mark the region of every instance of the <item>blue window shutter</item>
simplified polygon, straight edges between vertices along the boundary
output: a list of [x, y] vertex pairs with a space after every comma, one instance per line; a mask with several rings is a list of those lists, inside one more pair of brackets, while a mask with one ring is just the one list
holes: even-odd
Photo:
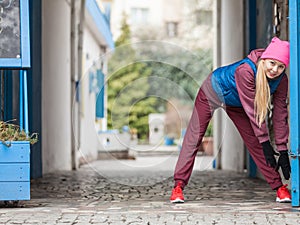
[[104, 118], [104, 93], [105, 95], [104, 75], [101, 70], [97, 70], [97, 81], [98, 91], [96, 97], [96, 117], [99, 118]]

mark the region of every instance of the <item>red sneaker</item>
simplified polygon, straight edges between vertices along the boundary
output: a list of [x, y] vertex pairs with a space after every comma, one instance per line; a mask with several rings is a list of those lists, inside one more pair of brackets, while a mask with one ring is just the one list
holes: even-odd
[[172, 193], [170, 198], [170, 202], [175, 203], [184, 203], [184, 197], [182, 189], [180, 185], [180, 184], [179, 182], [175, 188], [173, 188]]
[[282, 186], [277, 190], [277, 195], [276, 202], [285, 203], [290, 203], [291, 201], [291, 196], [289, 190], [287, 188], [287, 184]]

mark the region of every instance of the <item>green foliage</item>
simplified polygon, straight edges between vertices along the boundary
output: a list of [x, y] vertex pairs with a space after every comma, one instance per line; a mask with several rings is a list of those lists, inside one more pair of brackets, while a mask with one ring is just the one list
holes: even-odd
[[31, 134], [30, 136], [26, 134], [24, 130], [20, 130], [20, 127], [14, 124], [9, 123], [2, 121], [0, 121], [0, 140], [2, 143], [8, 141], [29, 141], [31, 145], [32, 144], [35, 144], [38, 140], [38, 134], [36, 133]]
[[147, 77], [149, 75], [149, 71], [143, 63], [134, 63], [118, 71], [112, 75], [108, 81], [108, 124], [109, 128], [114, 129], [121, 129], [125, 125], [129, 125], [130, 129], [134, 128], [137, 129], [138, 136], [142, 138], [146, 138], [148, 133], [148, 114], [154, 112], [155, 99], [147, 96], [147, 92], [149, 88]]
[[144, 62], [136, 62], [135, 57], [135, 50], [129, 45], [125, 45], [130, 42], [130, 31], [125, 19], [122, 23], [122, 33], [116, 42], [117, 48], [108, 63], [108, 69], [109, 77], [107, 82], [108, 108], [108, 127], [111, 129], [116, 129], [120, 130], [125, 125], [137, 131], [139, 138], [146, 139], [148, 135], [148, 114], [154, 112], [155, 112], [155, 99], [148, 96], [149, 85], [148, 78], [151, 73], [151, 71]]
[[131, 33], [129, 25], [127, 22], [127, 17], [124, 13], [123, 15], [123, 18], [121, 22], [121, 34], [116, 41], [115, 44], [116, 47], [127, 44], [130, 44]]
[[204, 136], [207, 137], [212, 137], [213, 135], [213, 123], [211, 120], [210, 123], [209, 123], [206, 131]]
[[152, 97], [148, 97], [150, 98], [146, 98], [142, 99], [134, 105], [131, 109], [129, 119], [129, 123], [130, 127], [134, 127], [138, 132], [138, 138], [144, 140], [148, 138], [149, 130], [148, 119], [148, 115], [155, 112], [153, 105], [155, 105], [156, 101], [156, 99]]
[[151, 85], [151, 93], [155, 93], [159, 96], [163, 96], [167, 100], [173, 98], [177, 98], [175, 99], [181, 100], [187, 103], [188, 101], [192, 102], [199, 87], [199, 85], [196, 80], [195, 80], [184, 71], [177, 67], [167, 64], [159, 62], [148, 62], [147, 64], [152, 70], [151, 76], [157, 78], [152, 80]]
[[192, 105], [197, 92], [203, 81], [209, 74], [212, 69], [212, 51], [200, 49], [192, 52], [178, 46], [164, 42], [156, 41], [147, 41], [131, 44], [131, 31], [126, 19], [124, 15], [121, 26], [121, 34], [115, 43], [116, 47], [108, 62], [108, 77], [107, 81], [108, 109], [108, 125], [109, 129], [121, 129], [124, 125], [129, 126], [131, 130], [137, 130], [139, 138], [146, 138], [148, 134], [148, 113], [162, 113], [166, 112], [166, 103], [171, 99], [177, 99], [184, 104]]
[[[184, 104], [193, 104], [198, 90], [204, 80], [212, 70], [212, 51], [199, 49], [194, 52], [185, 51], [185, 50], [178, 47], [172, 49], [172, 46], [165, 45], [160, 47], [160, 49], [155, 49], [155, 54], [158, 60], [154, 61], [147, 61], [146, 63], [149, 68], [151, 68], [151, 77], [156, 77], [156, 79], [151, 79], [150, 89], [150, 93], [155, 93], [159, 96], [163, 96], [167, 100], [171, 98], [175, 98], [179, 100]], [[153, 54], [153, 52], [144, 50], [142, 54]]]
[[[167, 100], [172, 96], [184, 102], [188, 99], [193, 101], [199, 88], [204, 80], [212, 70], [212, 50], [198, 49], [193, 51], [189, 51], [181, 47], [162, 42], [150, 42], [143, 45], [138, 46], [139, 51], [137, 53], [139, 58], [145, 58], [152, 59], [146, 61], [147, 66], [151, 69], [151, 76], [161, 78], [156, 81], [151, 83], [150, 92], [152, 93], [156, 93], [160, 96], [164, 96]], [[163, 77], [166, 82], [161, 83]]]

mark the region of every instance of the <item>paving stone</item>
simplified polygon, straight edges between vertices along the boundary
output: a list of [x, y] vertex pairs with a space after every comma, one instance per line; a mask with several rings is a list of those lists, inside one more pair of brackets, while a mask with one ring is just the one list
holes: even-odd
[[[169, 199], [173, 183], [172, 175], [177, 156], [158, 156], [143, 156], [136, 160], [127, 161], [109, 160], [93, 162], [89, 165], [85, 165], [76, 171], [62, 171], [46, 175], [42, 178], [31, 180], [31, 201], [20, 201], [18, 208], [6, 207], [0, 203], [0, 224], [48, 224], [55, 225], [64, 224], [80, 225], [94, 224], [131, 225], [135, 224], [152, 225], [168, 224], [173, 225], [188, 225], [192, 224], [209, 225], [216, 224], [227, 225], [236, 224], [240, 225], [269, 224], [300, 224], [300, 209], [289, 204], [274, 203], [275, 193], [262, 179], [250, 179], [243, 173], [213, 170], [209, 166], [207, 170], [202, 170], [201, 164], [196, 167], [190, 181], [184, 191], [186, 200], [184, 204], [170, 204]], [[142, 164], [149, 165], [154, 162], [167, 162], [166, 164], [160, 163], [157, 167], [137, 167]], [[212, 158], [206, 157], [197, 161], [208, 164], [202, 160], [212, 162]], [[119, 168], [119, 165], [124, 163], [131, 166]]]

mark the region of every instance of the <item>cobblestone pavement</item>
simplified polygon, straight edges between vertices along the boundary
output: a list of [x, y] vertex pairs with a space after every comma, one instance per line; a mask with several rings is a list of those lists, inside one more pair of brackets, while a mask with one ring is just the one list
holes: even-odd
[[223, 225], [236, 224], [240, 225], [247, 224], [271, 224], [290, 225], [300, 224], [300, 209], [293, 207], [289, 204], [283, 204], [275, 203], [275, 194], [263, 180], [246, 178], [245, 174], [234, 173], [226, 171], [216, 171], [211, 168], [212, 158], [203, 156], [196, 159], [195, 169], [189, 184], [185, 189], [186, 202], [182, 204], [172, 204], [168, 202], [173, 183], [172, 178], [173, 170], [177, 156], [163, 156], [139, 157], [135, 160], [113, 160], [97, 161], [83, 166], [77, 171], [60, 172], [46, 175], [42, 178], [33, 180], [31, 184], [31, 201], [20, 201], [17, 207], [4, 206], [1, 202], [0, 215], [0, 224], [53, 224], [65, 225], [74, 224], [78, 225], [95, 224], [157, 225], [162, 224], [175, 225], [204, 224], [218, 224]]

